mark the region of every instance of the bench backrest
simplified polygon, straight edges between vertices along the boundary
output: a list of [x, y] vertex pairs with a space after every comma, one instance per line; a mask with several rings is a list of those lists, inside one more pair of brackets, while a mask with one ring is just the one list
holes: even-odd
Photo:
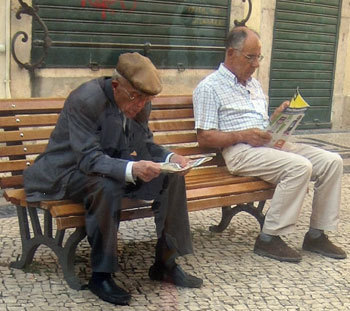
[[[36, 156], [45, 150], [48, 140], [57, 120], [64, 103], [65, 98], [33, 98], [29, 99], [0, 99], [0, 184], [1, 188], [19, 188], [23, 186], [23, 180], [22, 173], [25, 168], [32, 164]], [[223, 166], [224, 163], [220, 153], [213, 149], [204, 149], [198, 147], [196, 134], [194, 127], [192, 97], [188, 95], [176, 96], [158, 96], [152, 102], [152, 110], [149, 123], [150, 128], [154, 133], [154, 140], [158, 143], [166, 146], [180, 154], [195, 157], [203, 154], [214, 156], [213, 160], [203, 165], [216, 165]]]

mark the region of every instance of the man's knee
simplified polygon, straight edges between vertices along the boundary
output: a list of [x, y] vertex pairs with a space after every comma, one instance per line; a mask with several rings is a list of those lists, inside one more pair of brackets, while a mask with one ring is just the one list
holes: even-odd
[[295, 174], [304, 178], [307, 180], [310, 180], [312, 174], [313, 166], [311, 162], [307, 159], [303, 157], [301, 157], [294, 163], [293, 164], [293, 172], [295, 172]]
[[330, 156], [329, 161], [331, 162], [332, 166], [333, 166], [338, 170], [342, 171], [343, 169], [343, 160], [339, 154], [335, 153], [330, 153]]
[[116, 206], [123, 196], [123, 194], [125, 191], [123, 185], [111, 178], [104, 177], [100, 176], [95, 176], [90, 182], [90, 187], [87, 188], [86, 198], [87, 198], [90, 204], [97, 206]]

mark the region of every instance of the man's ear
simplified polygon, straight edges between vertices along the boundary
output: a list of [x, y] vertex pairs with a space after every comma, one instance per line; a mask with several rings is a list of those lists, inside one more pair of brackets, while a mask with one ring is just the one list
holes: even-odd
[[230, 47], [231, 48], [228, 48], [226, 52], [227, 56], [232, 57], [236, 50], [234, 48]]
[[118, 87], [120, 83], [119, 82], [118, 80], [112, 80], [112, 85], [114, 89]]

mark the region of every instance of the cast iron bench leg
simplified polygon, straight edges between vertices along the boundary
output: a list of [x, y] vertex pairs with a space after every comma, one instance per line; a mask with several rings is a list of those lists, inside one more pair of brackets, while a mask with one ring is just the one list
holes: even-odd
[[[45, 210], [44, 213], [44, 235], [42, 229], [36, 207], [30, 207], [24, 208], [20, 206], [17, 206], [17, 212], [22, 245], [22, 255], [14, 262], [10, 263], [10, 267], [19, 269], [23, 269], [32, 263], [37, 248], [41, 245], [47, 245], [56, 255], [63, 271], [64, 278], [72, 289], [80, 290], [86, 287], [82, 285], [75, 273], [74, 268], [75, 254], [79, 242], [86, 236], [85, 227], [78, 228], [69, 236], [64, 246], [62, 246], [65, 230], [57, 230], [55, 238], [53, 238], [52, 231], [52, 217], [49, 211]], [[33, 238], [31, 235], [28, 218], [28, 212], [29, 214], [33, 232]]]
[[69, 237], [66, 242], [64, 247], [58, 248], [55, 252], [57, 256], [63, 271], [64, 278], [68, 284], [72, 289], [78, 290], [85, 289], [87, 285], [83, 285], [75, 273], [74, 265], [75, 261], [75, 255], [77, 247], [80, 241], [86, 236], [86, 232], [84, 227], [80, 228], [77, 228]]
[[18, 269], [22, 269], [29, 265], [32, 261], [35, 253], [40, 244], [40, 242], [36, 239], [31, 239], [30, 234], [28, 219], [27, 212], [26, 208], [20, 206], [16, 206], [20, 232], [22, 245], [22, 253], [20, 257], [18, 256], [16, 261], [10, 263], [10, 267], [16, 268]]
[[220, 223], [217, 225], [210, 226], [209, 229], [212, 233], [213, 232], [219, 233], [224, 231], [230, 223], [230, 222], [234, 215], [238, 213], [243, 211], [248, 213], [255, 217], [259, 223], [260, 227], [260, 229], [262, 229], [264, 222], [265, 216], [262, 212], [266, 201], [260, 201], [257, 207], [256, 208], [253, 202], [244, 204], [239, 204], [233, 207], [229, 206], [226, 206], [222, 207], [222, 217]]

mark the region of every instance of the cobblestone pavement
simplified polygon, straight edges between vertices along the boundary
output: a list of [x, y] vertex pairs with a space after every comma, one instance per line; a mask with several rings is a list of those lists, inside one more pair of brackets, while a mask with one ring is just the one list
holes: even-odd
[[[199, 289], [182, 289], [169, 285], [151, 281], [147, 275], [149, 266], [153, 263], [154, 247], [156, 241], [153, 218], [121, 222], [119, 252], [122, 271], [114, 276], [116, 281], [132, 293], [131, 306], [117, 307], [99, 300], [89, 290], [76, 291], [69, 288], [63, 278], [55, 256], [48, 248], [41, 246], [36, 253], [34, 263], [25, 271], [9, 268], [9, 263], [20, 254], [21, 246], [16, 218], [7, 204], [0, 206], [0, 210], [7, 209], [0, 219], [0, 311], [20, 311], [45, 310], [74, 311], [78, 310], [91, 311], [121, 310], [158, 311], [199, 311], [214, 310], [220, 311], [267, 310], [308, 310], [312, 311], [325, 310], [350, 310], [350, 257], [344, 260], [335, 260], [302, 251], [301, 246], [304, 234], [307, 231], [313, 193], [311, 185], [298, 223], [296, 232], [285, 237], [286, 242], [301, 252], [303, 256], [302, 262], [297, 264], [280, 262], [255, 255], [252, 250], [259, 228], [257, 221], [250, 215], [242, 213], [234, 217], [230, 225], [223, 233], [215, 234], [207, 230], [209, 226], [218, 222], [220, 218], [220, 209], [215, 209], [190, 213], [191, 227], [195, 252], [178, 260], [184, 269], [204, 279], [204, 286]], [[329, 232], [330, 238], [350, 253], [350, 174], [343, 174], [341, 221], [338, 232]], [[87, 280], [91, 273], [89, 263], [89, 247], [85, 238], [78, 247], [76, 265], [80, 278]], [[346, 148], [342, 143], [336, 142], [323, 144], [327, 148], [337, 143], [346, 155]], [[320, 139], [302, 136], [302, 139]]]

